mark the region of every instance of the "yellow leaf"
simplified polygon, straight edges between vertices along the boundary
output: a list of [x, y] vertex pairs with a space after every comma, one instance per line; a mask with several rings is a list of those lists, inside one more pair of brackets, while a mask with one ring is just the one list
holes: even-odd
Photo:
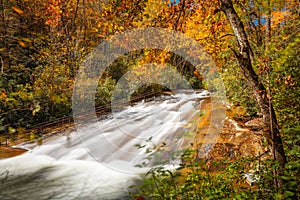
[[36, 134], [32, 133], [30, 135], [30, 141], [33, 141], [35, 139], [35, 135]]
[[56, 99], [56, 96], [55, 95], [51, 95], [50, 99], [53, 103]]
[[32, 112], [33, 117], [37, 112], [39, 112], [41, 108], [39, 104], [38, 103], [35, 107], [35, 108]]
[[1, 93], [0, 97], [4, 99], [8, 97], [7, 96], [5, 92], [1, 92]]
[[25, 42], [29, 43], [33, 42], [28, 38], [22, 37], [21, 39]]
[[9, 127], [8, 130], [10, 134], [17, 132], [16, 131], [13, 127]]
[[24, 14], [24, 11], [14, 6], [11, 7], [17, 14], [22, 15]]
[[26, 43], [20, 40], [18, 40], [18, 44], [23, 47], [25, 48], [27, 46]]

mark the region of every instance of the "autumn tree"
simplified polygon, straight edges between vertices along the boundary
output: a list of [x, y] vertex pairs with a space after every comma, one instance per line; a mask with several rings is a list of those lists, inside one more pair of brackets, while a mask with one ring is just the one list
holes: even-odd
[[235, 36], [238, 44], [238, 51], [234, 49], [234, 53], [239, 63], [240, 68], [241, 67], [248, 82], [251, 86], [255, 95], [257, 101], [261, 109], [263, 116], [264, 121], [269, 131], [269, 135], [271, 140], [270, 146], [271, 144], [272, 151], [274, 158], [280, 162], [282, 167], [283, 167], [286, 162], [286, 160], [279, 128], [275, 112], [271, 102], [270, 101], [270, 97], [265, 87], [258, 78], [258, 76], [255, 72], [252, 65], [253, 52], [251, 47], [247, 36], [245, 30], [243, 23], [237, 14], [234, 8], [231, 0], [221, 0], [220, 3], [221, 3], [220, 8], [225, 14], [232, 27]]

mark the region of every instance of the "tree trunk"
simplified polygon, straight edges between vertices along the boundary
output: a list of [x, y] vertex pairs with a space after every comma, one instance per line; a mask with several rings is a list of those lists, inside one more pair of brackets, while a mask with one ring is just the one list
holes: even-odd
[[268, 130], [270, 141], [269, 141], [273, 156], [275, 160], [279, 161], [282, 168], [283, 168], [286, 162], [286, 157], [284, 151], [281, 137], [279, 128], [274, 110], [271, 104], [269, 104], [268, 97], [266, 90], [264, 86], [260, 81], [258, 77], [253, 68], [251, 59], [252, 55], [252, 51], [247, 37], [245, 31], [244, 26], [242, 22], [238, 16], [234, 8], [231, 0], [220, 0], [221, 4], [221, 9], [225, 14], [232, 27], [236, 39], [238, 44], [239, 50], [238, 52], [234, 51], [235, 55], [244, 74], [255, 95], [255, 97], [260, 107], [263, 117], [266, 126]]

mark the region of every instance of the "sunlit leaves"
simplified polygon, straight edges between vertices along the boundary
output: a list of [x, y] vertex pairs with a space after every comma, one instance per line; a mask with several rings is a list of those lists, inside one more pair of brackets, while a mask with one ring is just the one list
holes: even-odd
[[12, 128], [14, 127], [9, 127], [8, 130], [9, 133], [12, 134], [16, 132], [16, 129]]
[[33, 111], [32, 109], [32, 113], [33, 117], [37, 112], [39, 112], [41, 108], [39, 104], [37, 102], [34, 106]]
[[13, 6], [12, 7], [11, 6], [12, 10], [16, 12], [17, 14], [22, 15], [24, 14], [24, 11], [17, 7]]

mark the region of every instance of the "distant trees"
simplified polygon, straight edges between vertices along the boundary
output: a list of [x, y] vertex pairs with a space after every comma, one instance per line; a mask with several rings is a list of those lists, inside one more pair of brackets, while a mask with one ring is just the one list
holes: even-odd
[[[168, 28], [174, 28], [179, 31], [183, 29], [184, 20], [188, 15], [185, 3], [173, 4], [168, 5], [167, 2], [149, 1], [107, 1], [97, 0], [93, 1], [87, 0], [38, 0], [34, 1], [18, 0], [6, 0], [0, 2], [0, 62], [1, 66], [0, 77], [0, 134], [5, 138], [12, 138], [36, 124], [65, 116], [71, 116], [71, 100], [74, 78], [80, 63], [84, 60], [85, 56], [103, 40], [117, 33], [135, 28], [150, 26], [156, 26]], [[139, 65], [143, 62], [154, 62], [171, 64], [186, 76], [197, 87], [201, 86], [200, 80], [194, 76], [194, 68], [177, 56], [160, 50], [145, 50], [137, 52], [133, 52], [118, 59], [107, 70], [104, 75], [99, 81], [100, 86], [97, 90], [96, 99], [96, 107], [109, 103], [111, 93], [117, 81], [130, 67]], [[152, 85], [153, 89], [161, 90], [163, 88]], [[144, 92], [149, 91], [148, 87], [137, 92]]]
[[94, 16], [100, 16], [102, 9], [102, 5], [101, 1], [66, 1], [62, 0], [58, 1], [52, 1], [38, 0], [34, 1], [16, 0], [8, 0], [0, 2], [0, 11], [1, 15], [0, 24], [0, 53], [1, 63], [0, 86], [1, 101], [0, 102], [0, 134], [8, 133], [11, 137], [21, 132], [25, 128], [29, 128], [35, 124], [71, 114], [71, 100], [73, 80], [78, 66], [86, 53], [88, 53], [92, 47], [96, 46], [100, 40], [97, 35], [98, 31], [93, 28], [97, 25]]

